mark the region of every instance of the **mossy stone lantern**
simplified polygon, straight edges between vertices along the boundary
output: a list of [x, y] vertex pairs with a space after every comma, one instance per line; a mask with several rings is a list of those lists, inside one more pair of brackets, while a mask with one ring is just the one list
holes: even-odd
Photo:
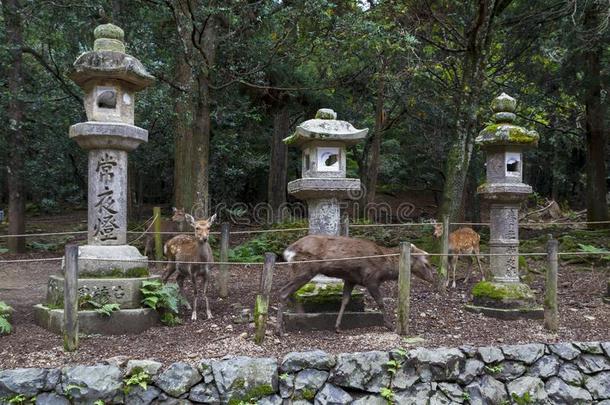
[[534, 295], [528, 286], [519, 280], [519, 256], [518, 252], [519, 242], [519, 213], [520, 205], [532, 191], [531, 186], [523, 183], [523, 151], [537, 146], [539, 136], [537, 132], [529, 130], [514, 124], [516, 103], [515, 99], [503, 93], [492, 101], [493, 123], [479, 133], [476, 142], [486, 153], [486, 173], [487, 181], [478, 188], [478, 194], [489, 203], [490, 215], [490, 266], [493, 280], [479, 283], [473, 289], [473, 302], [468, 308], [491, 316], [512, 319], [526, 317], [535, 318], [542, 317], [544, 311], [535, 305]]
[[[79, 247], [78, 258], [78, 291], [81, 296], [88, 296], [92, 301], [118, 303], [121, 309], [113, 313], [111, 319], [102, 319], [92, 311], [79, 311], [80, 332], [85, 333], [118, 334], [140, 332], [157, 323], [157, 313], [149, 308], [142, 308], [140, 288], [143, 281], [158, 277], [148, 277], [148, 263], [135, 246], [127, 245], [127, 185], [128, 153], [148, 140], [148, 131], [134, 125], [135, 94], [152, 84], [154, 79], [138, 59], [125, 53], [124, 34], [122, 29], [112, 24], [103, 24], [94, 29], [95, 40], [93, 50], [80, 55], [74, 63], [69, 77], [83, 89], [87, 121], [70, 126], [69, 135], [82, 148], [88, 151], [88, 244]], [[57, 332], [61, 331], [61, 309], [55, 309], [59, 303], [63, 303], [63, 276], [50, 276], [46, 304], [36, 306], [36, 318], [40, 325]]]
[[335, 112], [330, 109], [320, 109], [317, 113], [315, 118], [304, 122], [297, 126], [295, 133], [283, 141], [287, 144], [300, 147], [302, 151], [302, 178], [292, 181], [288, 185], [288, 192], [299, 199], [307, 201], [309, 217], [309, 234], [339, 235], [340, 227], [340, 208], [339, 201], [360, 193], [360, 179], [346, 178], [346, 147], [354, 144], [365, 138], [369, 129], [356, 129], [349, 122], [338, 120]]

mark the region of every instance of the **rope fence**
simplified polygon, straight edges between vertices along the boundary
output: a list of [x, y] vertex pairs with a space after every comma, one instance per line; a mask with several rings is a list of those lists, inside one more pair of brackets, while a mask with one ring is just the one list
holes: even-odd
[[[160, 263], [167, 264], [174, 263], [189, 264], [236, 265], [241, 265], [248, 266], [263, 265], [263, 262], [249, 262], [215, 261], [208, 262], [200, 261], [180, 261], [160, 260], [138, 259], [113, 259], [80, 257], [79, 260], [90, 260], [116, 262], [151, 263]], [[342, 258], [305, 260], [286, 262], [276, 262], [275, 265], [286, 265], [331, 262], [385, 258], [390, 257], [399, 257], [400, 253], [390, 253], [388, 254], [347, 257]], [[484, 257], [502, 257], [515, 256], [515, 253], [482, 253], [478, 254], [470, 253], [449, 254], [437, 253], [411, 253], [411, 257], [424, 256], [435, 256]], [[0, 260], [0, 264], [17, 263], [38, 262], [61, 261], [64, 257], [54, 257], [50, 258], [41, 258]], [[610, 252], [559, 252], [558, 256], [610, 256]], [[517, 256], [532, 257], [544, 257], [549, 255], [545, 252], [530, 252], [528, 253], [518, 253]]]
[[[593, 225], [610, 224], [610, 221], [581, 221], [577, 222], [531, 222], [519, 223], [519, 227], [541, 227], [564, 226], [578, 226]], [[89, 231], [67, 231], [63, 232], [53, 232], [35, 233], [0, 235], [0, 239], [24, 237], [57, 236], [79, 234], [85, 234]], [[413, 223], [383, 224], [349, 224], [349, 228], [385, 227], [383, 228], [396, 227], [420, 227], [435, 225], [431, 222], [425, 222], [417, 223]], [[285, 228], [254, 230], [246, 230], [230, 231], [230, 234], [238, 235], [241, 234], [255, 234], [268, 233], [306, 231], [310, 228], [303, 227], [298, 228]], [[133, 240], [135, 241], [147, 234], [174, 235], [183, 234], [189, 232], [167, 231], [155, 232], [150, 230], [156, 217], [151, 217], [153, 220], [146, 230], [142, 231], [130, 230], [125, 233], [130, 234], [137, 234], [141, 236]], [[489, 226], [491, 223], [483, 222], [451, 222], [449, 226]], [[220, 235], [221, 231], [212, 231], [209, 235]], [[144, 223], [148, 223], [149, 220]]]

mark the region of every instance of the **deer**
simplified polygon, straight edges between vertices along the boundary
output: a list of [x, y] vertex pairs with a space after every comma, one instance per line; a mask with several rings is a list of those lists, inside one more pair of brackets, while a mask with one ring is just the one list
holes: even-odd
[[[380, 287], [383, 282], [398, 279], [398, 256], [387, 256], [348, 260], [289, 264], [292, 270], [292, 277], [280, 290], [280, 301], [278, 306], [277, 331], [279, 335], [283, 335], [283, 310], [287, 301], [292, 299], [295, 292], [315, 276], [320, 274], [330, 277], [340, 278], [344, 281], [343, 292], [340, 310], [335, 325], [335, 331], [339, 334], [342, 319], [345, 309], [349, 302], [353, 288], [358, 285], [365, 287], [381, 310], [385, 326], [391, 329], [393, 324], [387, 318]], [[396, 249], [386, 249], [368, 240], [339, 236], [315, 235], [308, 235], [296, 241], [284, 250], [283, 255], [286, 262], [291, 263], [300, 261], [334, 259], [355, 257], [385, 255], [398, 252]], [[436, 272], [427, 260], [427, 253], [411, 244], [410, 248], [413, 253], [411, 267], [413, 274], [434, 285]]]
[[[161, 239], [163, 244], [173, 237], [172, 233], [185, 232], [186, 217], [185, 217], [186, 213], [184, 209], [179, 209], [173, 206], [172, 211], [173, 214], [170, 220], [161, 220]], [[145, 243], [144, 256], [149, 256], [154, 250], [154, 232], [148, 231], [147, 230]]]
[[[480, 235], [470, 227], [462, 227], [449, 234], [449, 253], [452, 254], [451, 260], [449, 263], [449, 273], [453, 267], [453, 275], [452, 288], [456, 288], [456, 270], [459, 254], [474, 254], [471, 258], [467, 270], [466, 278], [464, 279], [464, 283], [467, 283], [472, 272], [472, 265], [475, 258], [483, 281], [485, 280], [485, 274], [482, 268], [479, 257], [480, 251]], [[440, 239], [443, 233], [443, 223], [434, 223], [434, 229], [433, 236]], [[450, 280], [447, 279], [446, 286]]]
[[[198, 288], [196, 279], [201, 278], [203, 283], [203, 298], [205, 303], [207, 319], [211, 319], [212, 315], [207, 296], [208, 285], [210, 280], [210, 263], [213, 262], [213, 256], [211, 248], [208, 242], [211, 226], [214, 222], [216, 218], [216, 213], [207, 219], [195, 220], [189, 213], [184, 216], [187, 224], [194, 228], [194, 235], [181, 234], [173, 237], [164, 245], [164, 253], [168, 260], [162, 280], [165, 284], [172, 274], [177, 271], [176, 281], [179, 287], [180, 292], [185, 298], [184, 289], [184, 281], [188, 276], [193, 284], [194, 295], [192, 308], [187, 300], [186, 304], [187, 309], [192, 309], [191, 320], [196, 322], [197, 318]], [[205, 264], [197, 264], [192, 262], [208, 262]]]

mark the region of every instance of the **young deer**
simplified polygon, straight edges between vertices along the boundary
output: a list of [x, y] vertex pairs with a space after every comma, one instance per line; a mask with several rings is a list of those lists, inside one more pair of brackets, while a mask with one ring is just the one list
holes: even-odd
[[[172, 208], [173, 214], [170, 221], [161, 219], [161, 239], [163, 244], [164, 244], [175, 235], [174, 235], [169, 232], [185, 232], [186, 216], [185, 210], [174, 207]], [[148, 257], [154, 250], [154, 230], [149, 230], [146, 235], [144, 255]]]
[[[453, 275], [452, 288], [456, 288], [456, 281], [455, 277], [458, 258], [460, 254], [473, 254], [476, 256], [471, 256], [469, 264], [468, 263], [467, 274], [464, 283], [467, 282], [472, 272], [472, 266], [475, 257], [481, 274], [482, 280], [485, 280], [485, 274], [482, 268], [479, 258], [480, 248], [479, 249], [480, 238], [479, 234], [469, 227], [463, 227], [454, 231], [449, 234], [449, 253], [454, 255], [450, 259], [448, 273], [453, 267]], [[434, 236], [439, 239], [443, 233], [443, 223], [434, 223]], [[447, 285], [449, 280], [447, 278]]]
[[[316, 275], [321, 274], [331, 277], [340, 278], [344, 280], [343, 295], [340, 310], [334, 328], [339, 331], [343, 314], [355, 285], [364, 286], [376, 302], [382, 312], [386, 326], [392, 328], [391, 322], [387, 319], [380, 289], [380, 285], [385, 281], [398, 279], [398, 256], [374, 258], [306, 263], [297, 263], [290, 265], [292, 272], [292, 279], [283, 286], [280, 291], [280, 301], [278, 309], [278, 333], [283, 334], [283, 309], [287, 300], [292, 298], [293, 294]], [[283, 253], [284, 258], [287, 262], [381, 255], [398, 252], [394, 249], [385, 249], [368, 240], [345, 237], [318, 235], [308, 235], [291, 244]], [[411, 244], [411, 252], [419, 254], [412, 256], [411, 268], [414, 275], [434, 285], [436, 272], [428, 262], [427, 253]]]
[[[163, 282], [167, 282], [170, 276], [177, 270], [176, 280], [181, 293], [184, 297], [184, 280], [189, 276], [193, 284], [193, 288], [194, 294], [191, 318], [194, 322], [197, 318], [197, 303], [198, 295], [197, 278], [200, 277], [203, 282], [203, 296], [206, 308], [207, 319], [211, 319], [212, 317], [207, 296], [207, 291], [210, 278], [210, 264], [195, 264], [189, 262], [213, 262], [213, 256], [211, 248], [208, 242], [210, 228], [216, 218], [216, 213], [208, 219], [196, 220], [190, 215], [186, 213], [185, 217], [188, 224], [194, 228], [194, 235], [181, 234], [174, 237], [167, 242], [164, 246], [164, 253], [170, 263], [167, 264], [163, 278]], [[191, 308], [187, 301], [187, 309]]]

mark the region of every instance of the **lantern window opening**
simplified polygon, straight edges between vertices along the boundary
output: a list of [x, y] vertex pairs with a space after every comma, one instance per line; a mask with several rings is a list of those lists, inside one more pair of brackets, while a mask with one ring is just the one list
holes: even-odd
[[112, 110], [116, 109], [117, 105], [117, 92], [115, 88], [111, 87], [98, 87], [96, 90], [96, 97], [95, 102], [98, 108]]
[[509, 176], [519, 176], [521, 171], [521, 163], [519, 154], [515, 154], [511, 153], [512, 154], [507, 154], [506, 159], [506, 174]]
[[318, 148], [317, 159], [317, 171], [340, 171], [340, 149], [337, 147], [327, 147], [323, 148]]

